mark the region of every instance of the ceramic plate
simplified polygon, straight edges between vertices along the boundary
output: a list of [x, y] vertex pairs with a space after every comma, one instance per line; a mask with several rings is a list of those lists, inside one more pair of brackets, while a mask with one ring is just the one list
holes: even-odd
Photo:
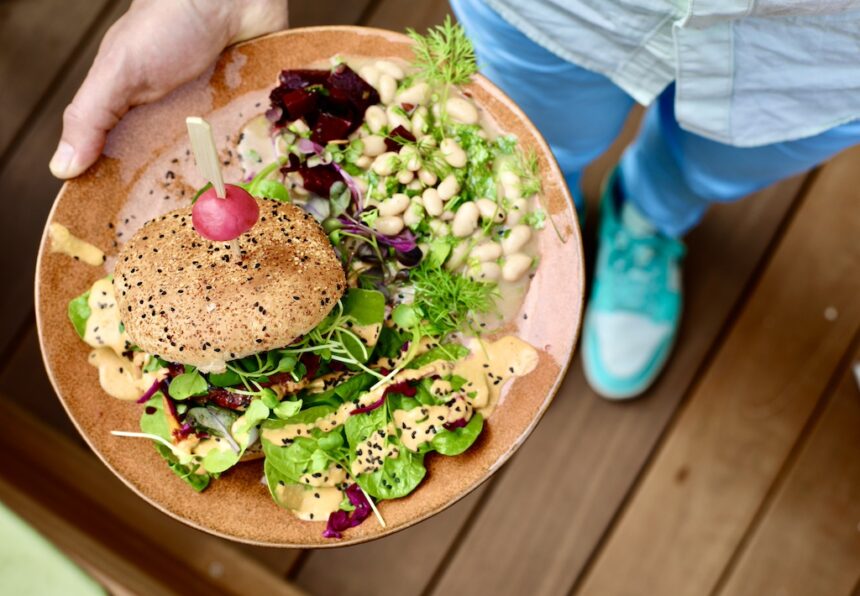
[[[535, 150], [539, 158], [545, 201], [558, 233], [549, 225], [539, 235], [540, 264], [520, 311], [508, 329], [540, 350], [539, 368], [510, 385], [478, 441], [466, 454], [457, 457], [427, 456], [427, 480], [407, 498], [382, 503], [380, 509], [388, 525], [384, 530], [372, 517], [337, 541], [321, 538], [324, 523], [301, 522], [274, 503], [262, 481], [262, 461], [242, 463], [199, 494], [172, 474], [149, 441], [114, 437], [110, 430], [137, 430], [141, 406], [109, 397], [99, 386], [96, 369], [87, 364], [88, 347], [78, 338], [66, 315], [67, 303], [107, 272], [50, 252], [44, 234], [37, 267], [36, 296], [39, 336], [48, 373], [67, 412], [89, 445], [111, 470], [152, 505], [194, 527], [237, 541], [270, 546], [327, 547], [354, 544], [398, 531], [443, 510], [474, 489], [500, 467], [525, 440], [547, 408], [564, 375], [574, 347], [583, 307], [583, 270], [580, 234], [565, 181], [546, 143], [523, 113], [496, 87], [479, 75], [466, 89], [497, 122], [503, 131], [516, 134], [524, 148]], [[357, 27], [319, 27], [282, 32], [228, 48], [210, 71], [157, 103], [132, 109], [110, 135], [103, 157], [86, 174], [63, 185], [49, 217], [111, 254], [148, 219], [189, 203], [195, 187], [200, 185], [189, 150], [184, 120], [187, 115], [201, 115], [210, 121], [225, 162], [225, 179], [239, 179], [239, 163], [227, 150], [233, 147], [243, 123], [267, 108], [269, 93], [281, 69], [305, 67], [336, 55], [411, 58], [410, 40], [400, 33]], [[110, 257], [104, 268], [109, 272], [113, 263]]]

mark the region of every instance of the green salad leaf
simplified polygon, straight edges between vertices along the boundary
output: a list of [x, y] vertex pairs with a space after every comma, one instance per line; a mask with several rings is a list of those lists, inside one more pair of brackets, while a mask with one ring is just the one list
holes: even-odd
[[170, 383], [168, 388], [170, 397], [176, 400], [184, 400], [194, 396], [205, 395], [208, 391], [208, 384], [201, 374], [193, 367], [188, 366], [184, 373], [174, 378]]
[[[154, 442], [155, 450], [166, 460], [171, 471], [188, 484], [197, 492], [203, 491], [210, 484], [211, 476], [198, 464], [190, 464], [186, 465], [180, 464], [173, 453], [165, 446]], [[140, 421], [140, 427], [143, 432], [159, 436], [172, 443], [172, 438], [163, 408], [163, 395], [158, 391], [145, 405]]]
[[418, 369], [438, 360], [455, 361], [464, 358], [470, 354], [469, 349], [465, 346], [455, 343], [446, 343], [435, 347], [422, 354], [418, 355], [408, 364], [406, 368], [413, 369]]
[[456, 456], [466, 451], [475, 441], [482, 431], [483, 427], [483, 416], [479, 413], [475, 413], [466, 425], [463, 427], [452, 430], [442, 430], [432, 439], [431, 444], [436, 451], [447, 456]]
[[87, 319], [91, 316], [91, 310], [89, 306], [88, 301], [90, 294], [89, 290], [70, 301], [68, 305], [68, 316], [75, 330], [81, 339], [85, 337]]
[[353, 318], [357, 324], [364, 326], [378, 324], [384, 320], [385, 312], [385, 296], [379, 291], [355, 288], [351, 288], [342, 299], [343, 309], [344, 316], [348, 316]]

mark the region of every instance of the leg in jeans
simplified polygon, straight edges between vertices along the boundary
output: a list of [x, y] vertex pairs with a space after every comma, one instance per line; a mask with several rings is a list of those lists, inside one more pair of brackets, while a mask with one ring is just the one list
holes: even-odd
[[481, 0], [451, 0], [453, 11], [473, 42], [482, 72], [516, 102], [536, 125], [548, 142], [564, 174], [578, 207], [582, 204], [579, 182], [583, 168], [607, 149], [618, 134], [634, 101], [605, 77], [563, 60], [537, 44], [507, 22]]
[[676, 336], [681, 314], [680, 262], [684, 249], [678, 238], [699, 222], [710, 203], [736, 200], [781, 179], [812, 168], [844, 148], [860, 142], [860, 122], [849, 123], [809, 138], [751, 148], [739, 148], [715, 142], [680, 129], [673, 112], [673, 88], [669, 88], [647, 112], [640, 134], [622, 158], [621, 165], [603, 200], [597, 265], [583, 333], [582, 351], [585, 373], [592, 386], [604, 396], [619, 399], [633, 397], [647, 389], [665, 365]]
[[711, 203], [737, 200], [780, 180], [813, 168], [845, 148], [860, 143], [860, 121], [855, 121], [832, 129], [813, 137], [750, 148], [739, 148], [713, 141], [681, 129], [674, 117], [674, 90], [671, 86], [649, 110], [638, 138], [625, 153], [621, 163], [621, 181], [628, 200], [660, 231], [670, 236], [679, 237], [698, 223]]

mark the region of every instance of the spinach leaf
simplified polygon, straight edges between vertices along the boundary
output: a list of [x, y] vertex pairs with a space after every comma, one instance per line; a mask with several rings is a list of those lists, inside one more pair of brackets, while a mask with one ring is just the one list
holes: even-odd
[[298, 483], [302, 475], [308, 473], [312, 456], [317, 448], [317, 442], [311, 437], [297, 437], [289, 446], [279, 446], [264, 440], [263, 448], [267, 464], [277, 469], [281, 476], [294, 483]]
[[[416, 454], [405, 448], [396, 436], [388, 435], [387, 444], [395, 446], [398, 450], [398, 458], [385, 458], [381, 468], [369, 474], [360, 474], [355, 481], [371, 496], [382, 499], [393, 499], [407, 495], [417, 487], [426, 473], [423, 463], [423, 454]], [[385, 428], [388, 423], [387, 407], [380, 407], [368, 413], [350, 416], [344, 426], [347, 439], [350, 446], [350, 463], [355, 459], [357, 446], [375, 432]], [[388, 399], [395, 398], [393, 394]]]
[[[278, 429], [282, 428], [288, 424], [310, 424], [314, 422], [318, 419], [328, 415], [336, 411], [335, 407], [327, 405], [319, 405], [300, 411], [295, 415], [283, 420], [275, 420], [269, 419], [262, 422], [262, 429]], [[264, 444], [267, 442], [264, 440]]]
[[360, 373], [348, 379], [334, 388], [334, 393], [344, 401], [349, 401], [357, 398], [359, 394], [367, 390], [376, 382], [376, 378], [369, 373]]
[[222, 373], [209, 373], [207, 377], [210, 384], [216, 387], [226, 388], [241, 385], [242, 381], [240, 376], [236, 373], [230, 370], [227, 370]]
[[[181, 465], [169, 448], [155, 442], [156, 451], [166, 460], [171, 471], [188, 484], [197, 492], [203, 491], [210, 484], [211, 477], [199, 464], [193, 463], [185, 465]], [[173, 441], [163, 409], [163, 398], [161, 393], [157, 392], [146, 404], [140, 422], [140, 427], [143, 432], [160, 436], [168, 441]]]
[[184, 400], [192, 396], [205, 395], [208, 391], [208, 386], [206, 381], [198, 371], [192, 367], [187, 367], [189, 370], [173, 379], [170, 383], [168, 389], [169, 394], [173, 399], [180, 400]]
[[402, 347], [408, 338], [408, 336], [402, 333], [393, 327], [383, 326], [380, 333], [374, 352], [377, 357], [397, 358], [400, 355]]
[[426, 470], [423, 464], [424, 453], [415, 453], [405, 448], [397, 438], [392, 441], [399, 451], [398, 458], [386, 458], [381, 468], [373, 473], [359, 475], [355, 480], [367, 494], [379, 499], [394, 499], [403, 497], [411, 493], [421, 482], [426, 474]]
[[89, 290], [70, 301], [68, 305], [68, 316], [75, 330], [82, 340], [85, 334], [87, 321], [91, 314], [91, 310], [88, 304], [90, 294]]
[[333, 183], [330, 189], [330, 213], [329, 217], [335, 218], [345, 213], [351, 202], [352, 198], [350, 189], [341, 181]]
[[259, 399], [254, 399], [249, 405], [245, 412], [239, 419], [236, 425], [236, 432], [242, 434], [247, 434], [250, 430], [268, 417], [270, 409]]
[[452, 431], [446, 430], [442, 430], [432, 439], [431, 444], [436, 451], [447, 456], [453, 456], [461, 454], [469, 448], [475, 441], [482, 431], [483, 425], [483, 416], [479, 413], [475, 413], [465, 426]]
[[408, 364], [406, 368], [411, 369], [418, 369], [437, 360], [455, 361], [464, 358], [470, 354], [469, 349], [461, 344], [451, 343], [447, 343], [433, 348], [426, 352], [416, 357]]
[[374, 290], [370, 290], [355, 288], [351, 288], [341, 300], [344, 309], [343, 314], [347, 316], [351, 316], [359, 325], [372, 325], [380, 323], [384, 320], [385, 308], [385, 298], [382, 293]]

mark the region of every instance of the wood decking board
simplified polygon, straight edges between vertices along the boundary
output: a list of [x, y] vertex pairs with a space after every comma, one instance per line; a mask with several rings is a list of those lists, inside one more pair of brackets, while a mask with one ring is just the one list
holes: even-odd
[[53, 94], [52, 81], [61, 72], [67, 60], [110, 0], [10, 0], [0, 3], [0, 81], [4, 82], [0, 89], [0, 157], [17, 141], [16, 136], [44, 96]]
[[[626, 594], [636, 590], [657, 594], [699, 594], [711, 592], [789, 453], [840, 359], [860, 325], [860, 242], [860, 221], [856, 209], [860, 197], [856, 165], [860, 148], [841, 155], [821, 169], [725, 342], [695, 390], [583, 584], [581, 594]], [[839, 315], [832, 321], [825, 311]]]
[[849, 596], [860, 579], [860, 441], [860, 389], [851, 369], [853, 364], [860, 361], [860, 350], [854, 349], [840, 373], [838, 386], [826, 406], [773, 498], [766, 506], [719, 594], [726, 596], [754, 596], [767, 593], [778, 593], [786, 596], [822, 594]]

